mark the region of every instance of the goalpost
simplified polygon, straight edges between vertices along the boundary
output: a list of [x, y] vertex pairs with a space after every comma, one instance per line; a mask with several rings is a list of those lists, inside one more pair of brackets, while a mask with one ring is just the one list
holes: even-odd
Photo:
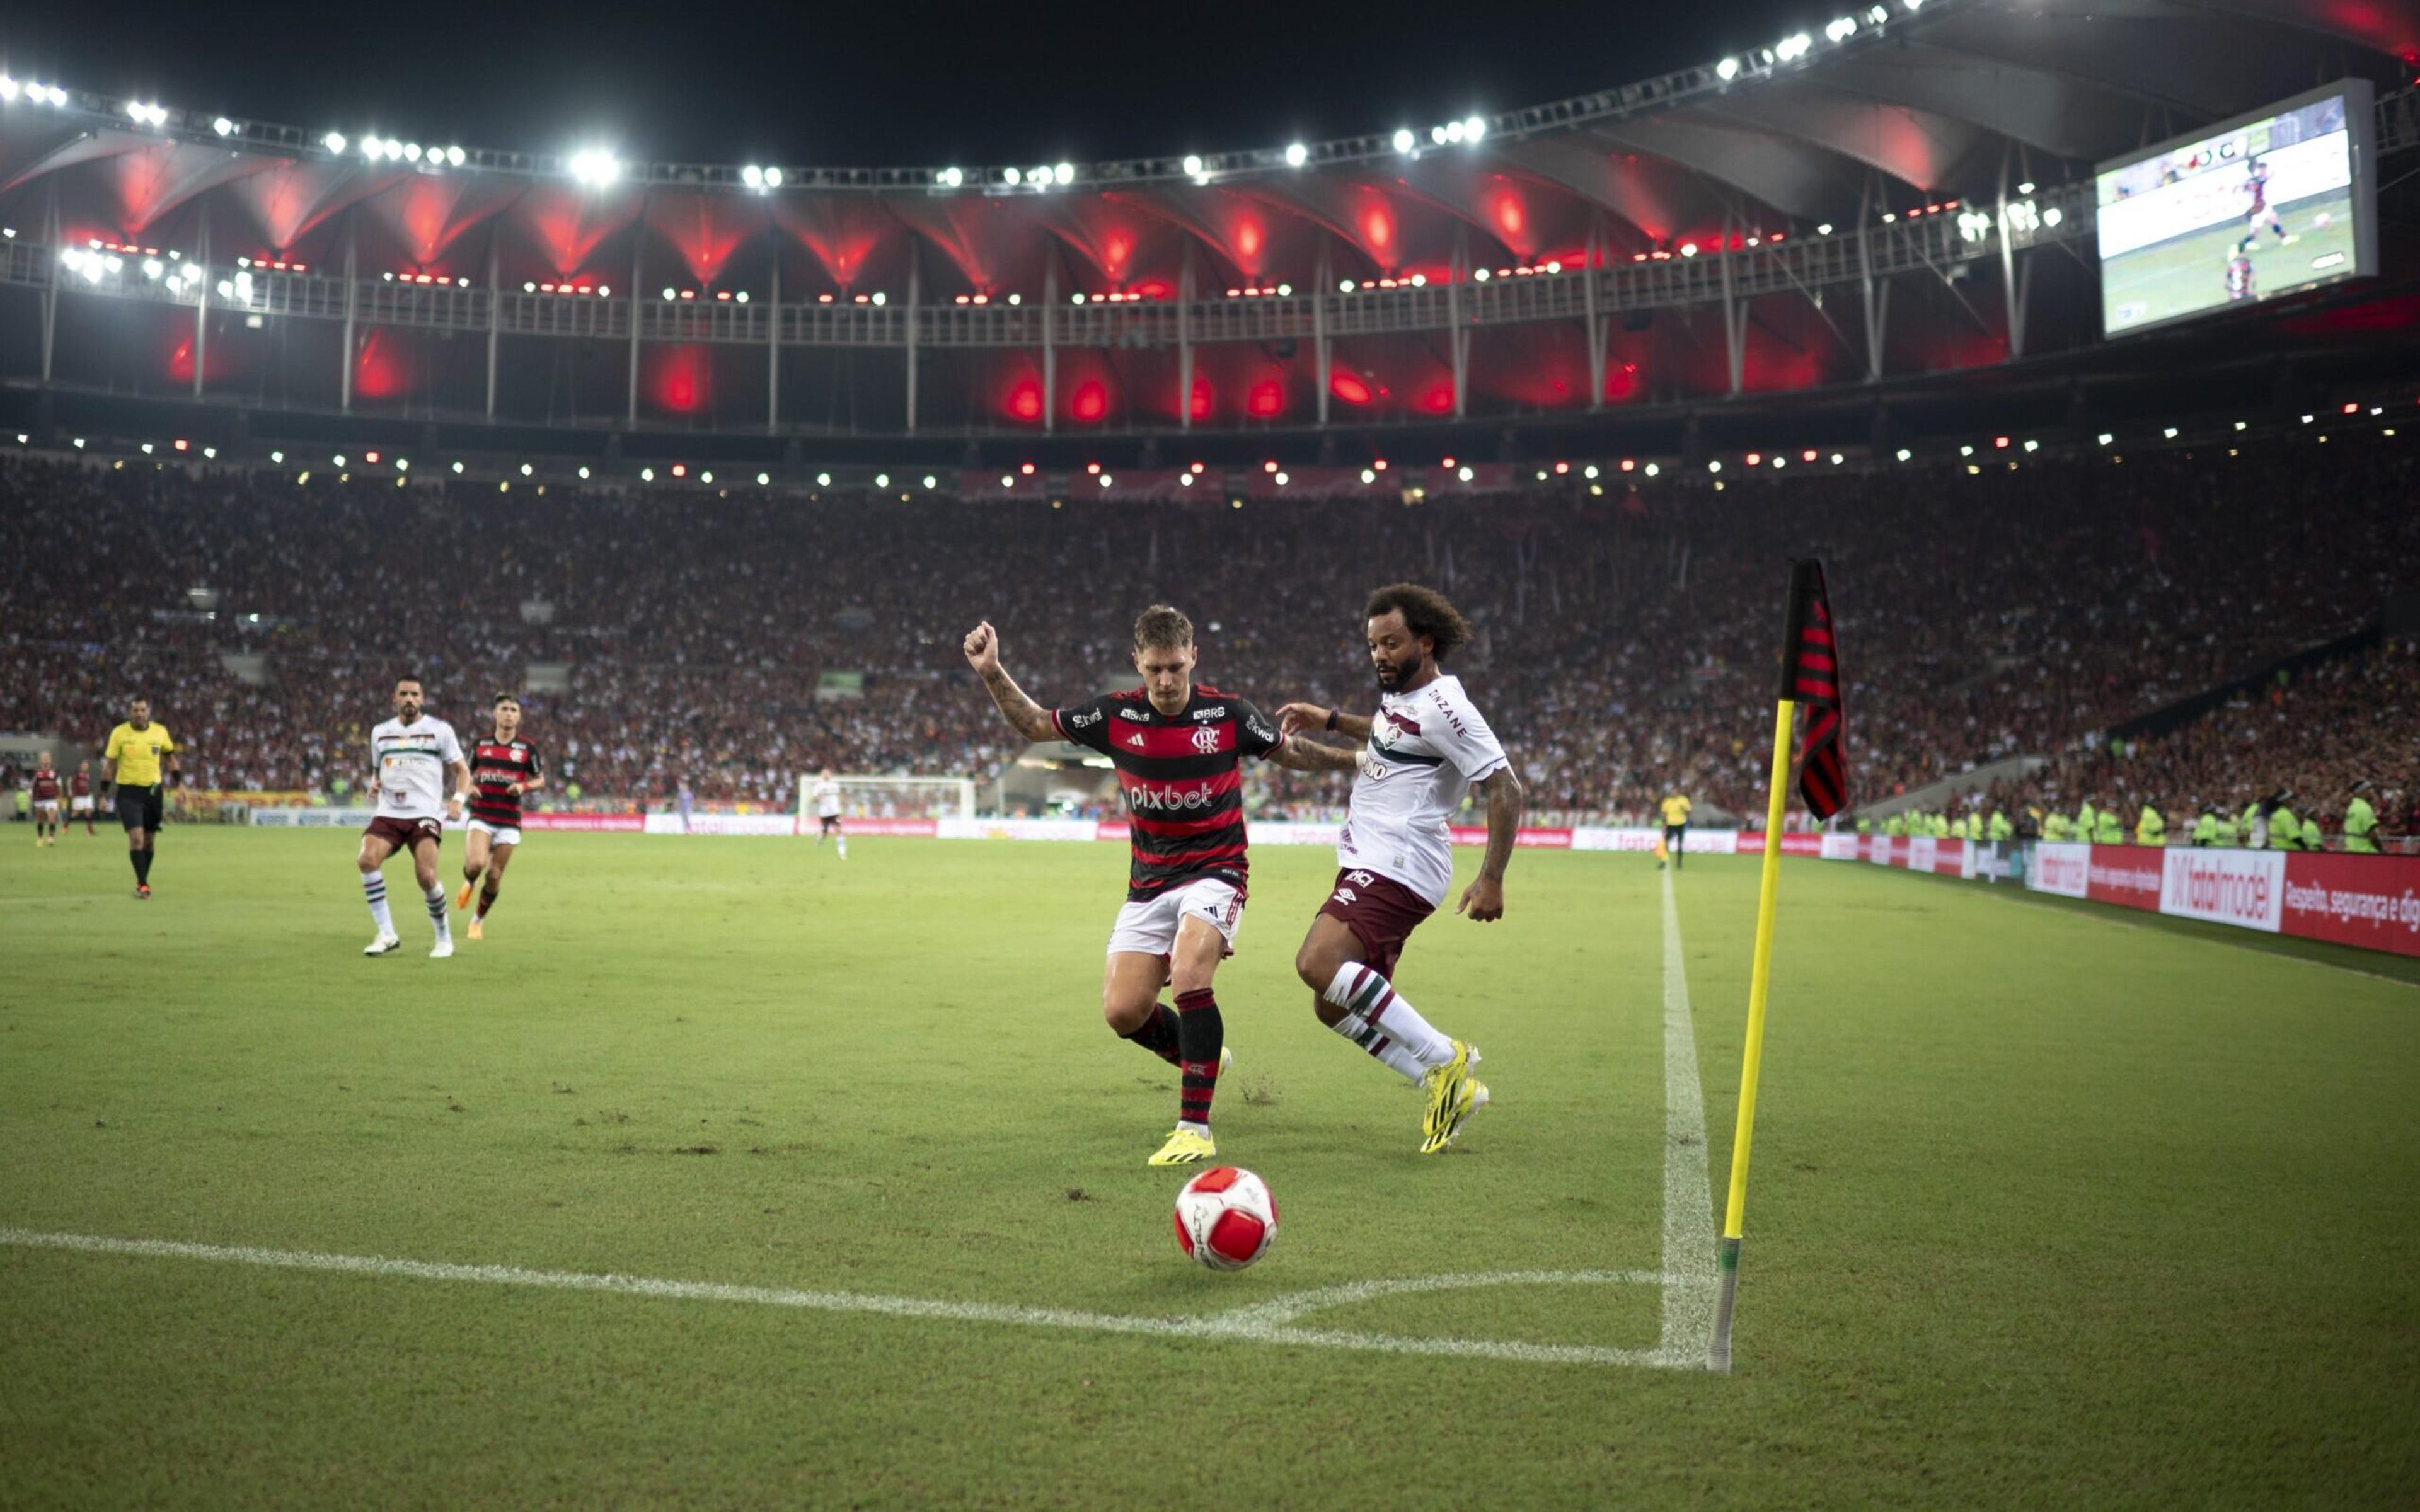
[[[975, 784], [970, 778], [891, 777], [835, 772], [832, 782], [840, 789], [842, 818], [972, 819], [975, 815]], [[810, 772], [799, 776], [799, 814], [802, 829], [812, 828], [816, 819], [815, 789], [821, 784], [821, 774]]]

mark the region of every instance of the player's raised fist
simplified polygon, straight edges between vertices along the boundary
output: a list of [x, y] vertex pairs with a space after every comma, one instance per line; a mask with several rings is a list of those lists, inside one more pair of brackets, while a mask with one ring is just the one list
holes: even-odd
[[1000, 666], [998, 633], [986, 620], [979, 625], [964, 639], [963, 651], [970, 665], [980, 673]]
[[1287, 739], [1306, 730], [1325, 730], [1329, 710], [1311, 703], [1296, 702], [1284, 704], [1278, 710], [1280, 734]]

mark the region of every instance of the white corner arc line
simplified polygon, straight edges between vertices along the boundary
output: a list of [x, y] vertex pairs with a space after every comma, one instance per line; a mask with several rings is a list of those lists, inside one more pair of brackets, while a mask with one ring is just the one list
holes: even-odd
[[1666, 1119], [1662, 1267], [1665, 1273], [1658, 1363], [1671, 1368], [1706, 1368], [1709, 1360], [1717, 1285], [1715, 1245], [1702, 1091], [1671, 869], [1662, 872], [1662, 896]]
[[[658, 1299], [720, 1302], [818, 1311], [1179, 1338], [1539, 1364], [1664, 1367], [1672, 1365], [1663, 1350], [1453, 1337], [1425, 1337], [1293, 1327], [1285, 1320], [1351, 1288], [1342, 1287], [1279, 1301], [1294, 1310], [1280, 1318], [1264, 1317], [1252, 1308], [1194, 1319], [839, 1291], [783, 1288], [644, 1277], [88, 1235], [0, 1227], [0, 1246], [158, 1259], [184, 1259], [337, 1274], [594, 1292]], [[1410, 1290], [1524, 1282], [1663, 1279], [1637, 1273], [1497, 1273], [1475, 1275], [1419, 1278], [1396, 1288]]]

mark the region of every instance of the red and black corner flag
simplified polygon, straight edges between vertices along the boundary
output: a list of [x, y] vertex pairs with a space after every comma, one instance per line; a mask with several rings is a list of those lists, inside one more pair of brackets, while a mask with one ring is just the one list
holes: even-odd
[[1843, 704], [1838, 646], [1820, 561], [1807, 558], [1792, 563], [1780, 699], [1807, 705], [1807, 715], [1801, 755], [1800, 790], [1810, 813], [1818, 820], [1827, 819], [1843, 807], [1848, 789], [1843, 745]]

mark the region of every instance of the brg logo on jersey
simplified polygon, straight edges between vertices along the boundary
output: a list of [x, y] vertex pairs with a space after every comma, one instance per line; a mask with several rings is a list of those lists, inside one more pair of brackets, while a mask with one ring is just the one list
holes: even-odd
[[1224, 719], [1229, 713], [1225, 705], [1208, 705], [1195, 710], [1190, 717], [1198, 721]]
[[1219, 732], [1216, 726], [1200, 726], [1192, 732], [1192, 744], [1197, 752], [1207, 754], [1215, 753], [1219, 748]]

